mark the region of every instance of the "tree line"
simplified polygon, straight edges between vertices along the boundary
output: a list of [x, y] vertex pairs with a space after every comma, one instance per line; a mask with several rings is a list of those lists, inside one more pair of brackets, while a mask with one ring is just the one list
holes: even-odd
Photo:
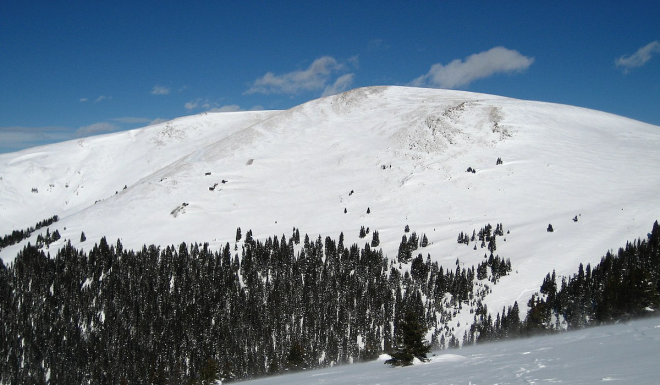
[[[522, 319], [517, 302], [493, 316], [481, 301], [494, 284], [511, 270], [511, 262], [492, 254], [476, 267], [465, 268], [457, 261], [455, 269], [446, 269], [417, 252], [418, 237], [403, 237], [397, 262], [369, 244], [345, 246], [343, 239], [301, 237], [295, 227], [292, 235], [255, 240], [250, 229], [244, 234], [237, 228], [236, 243], [212, 252], [208, 244], [191, 243], [161, 247], [153, 245], [136, 250], [125, 249], [119, 240], [111, 244], [104, 238], [87, 252], [77, 249], [68, 241], [52, 257], [48, 251], [28, 243], [9, 266], [0, 265], [0, 383], [99, 383], [203, 384], [216, 379], [228, 381], [373, 359], [383, 352], [393, 353], [394, 360], [404, 364], [412, 352], [420, 351], [421, 334], [429, 337], [431, 347], [437, 349], [589, 326], [651, 314], [660, 307], [660, 228], [656, 221], [647, 239], [630, 242], [616, 253], [607, 253], [595, 267], [581, 265], [575, 275], [558, 280], [554, 272], [545, 278], [538, 292], [529, 300], [527, 317]], [[468, 308], [475, 315], [471, 329], [460, 338], [449, 325], [459, 310]]]
[[[0, 262], [0, 332], [0, 383], [148, 383], [163, 384], [207, 383], [214, 378], [227, 381], [373, 359], [399, 345], [404, 337], [402, 326], [409, 325], [412, 316], [421, 329], [427, 331], [435, 348], [461, 345], [447, 325], [462, 306], [476, 306], [489, 290], [487, 286], [475, 284], [475, 267], [446, 269], [419, 254], [406, 266], [389, 259], [370, 245], [344, 245], [343, 236], [301, 240], [296, 228], [291, 237], [274, 236], [258, 242], [248, 230], [243, 242], [213, 252], [207, 244], [183, 244], [161, 248], [153, 245], [136, 250], [125, 249], [119, 240], [113, 244], [104, 239], [86, 252], [75, 248], [69, 241], [53, 255], [28, 243], [8, 267]], [[243, 238], [238, 229], [236, 239]]]
[[45, 219], [26, 229], [22, 230], [15, 230], [10, 234], [0, 237], [0, 250], [6, 247], [19, 243], [25, 239], [29, 238], [32, 234], [34, 232], [44, 227], [48, 227], [59, 220], [58, 216], [54, 215], [52, 218]]

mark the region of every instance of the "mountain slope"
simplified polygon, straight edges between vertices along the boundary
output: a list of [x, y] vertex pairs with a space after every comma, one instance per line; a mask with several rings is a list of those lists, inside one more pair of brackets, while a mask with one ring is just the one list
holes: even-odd
[[458, 350], [437, 352], [429, 362], [401, 368], [383, 365], [384, 358], [368, 363], [328, 368], [243, 382], [247, 385], [346, 384], [378, 385], [401, 384], [473, 384], [550, 383], [593, 384], [608, 381], [621, 383], [652, 384], [657, 382], [657, 355], [660, 351], [660, 322], [656, 317], [624, 324], [592, 328], [564, 334], [473, 346]]
[[[209, 242], [214, 249], [234, 240], [236, 228], [253, 229], [255, 239], [290, 233], [295, 226], [304, 234], [336, 237], [343, 231], [347, 243], [370, 241], [357, 237], [361, 225], [379, 231], [382, 250], [394, 259], [405, 225], [429, 238], [430, 246], [419, 250], [452, 269], [457, 258], [467, 266], [479, 264], [486, 250], [456, 243], [459, 232], [471, 233], [488, 223], [503, 223], [506, 242], [498, 240], [496, 255], [511, 259], [514, 273], [502, 279], [485, 301], [494, 312], [518, 299], [522, 308], [546, 274], [556, 268], [558, 274], [574, 273], [579, 263], [595, 263], [608, 250], [645, 234], [660, 214], [660, 151], [660, 128], [610, 114], [574, 107], [456, 91], [374, 86], [312, 101], [289, 110], [197, 115], [142, 129], [35, 148], [0, 156], [0, 235], [26, 227], [57, 213], [61, 220], [50, 228], [58, 228], [64, 239], [70, 239], [76, 247], [90, 247], [103, 236], [121, 239], [125, 247], [186, 242]], [[0, 251], [4, 263], [10, 262], [25, 242]], [[456, 319], [465, 327], [473, 317], [467, 314]], [[79, 243], [81, 230], [87, 235], [87, 242]], [[549, 222], [554, 226], [554, 233], [545, 232]]]

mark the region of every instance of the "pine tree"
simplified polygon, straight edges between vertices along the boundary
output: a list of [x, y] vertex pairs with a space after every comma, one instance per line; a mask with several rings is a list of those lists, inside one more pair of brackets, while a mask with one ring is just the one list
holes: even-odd
[[305, 360], [306, 355], [303, 347], [300, 343], [294, 342], [291, 346], [287, 357], [286, 368], [288, 370], [293, 370], [293, 371], [305, 369], [307, 367], [306, 358]]
[[494, 236], [492, 236], [488, 244], [488, 249], [492, 254], [496, 249], [496, 237]]
[[410, 262], [409, 261], [411, 257], [411, 251], [408, 239], [405, 235], [402, 235], [402, 240], [399, 246], [397, 257], [397, 261], [404, 263]]
[[80, 242], [84, 242], [86, 241], [86, 237], [84, 231], [82, 233], [81, 231]]
[[218, 362], [212, 359], [208, 359], [205, 363], [200, 372], [198, 380], [195, 384], [202, 385], [211, 385], [215, 384], [218, 379], [219, 381], [219, 366]]
[[404, 320], [399, 323], [399, 342], [395, 351], [391, 354], [391, 358], [385, 361], [385, 364], [390, 364], [394, 366], [408, 366], [413, 364], [414, 357], [424, 362], [428, 360], [426, 355], [430, 350], [430, 345], [424, 342], [424, 337], [426, 332], [417, 319], [418, 317], [412, 312], [408, 311]]
[[379, 236], [379, 234], [377, 230], [375, 230], [372, 236], [371, 247], [378, 247], [380, 243]]

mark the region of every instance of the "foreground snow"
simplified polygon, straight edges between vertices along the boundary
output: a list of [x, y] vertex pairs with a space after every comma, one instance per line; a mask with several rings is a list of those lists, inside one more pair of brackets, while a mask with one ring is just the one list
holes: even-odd
[[652, 318], [623, 324], [595, 328], [549, 336], [487, 344], [469, 347], [458, 350], [447, 350], [435, 353], [430, 362], [402, 368], [395, 368], [383, 364], [384, 358], [368, 363], [342, 366], [250, 381], [240, 383], [247, 385], [286, 385], [340, 384], [383, 385], [469, 384], [473, 385], [494, 384], [546, 384], [553, 383], [576, 384], [593, 384], [612, 381], [624, 384], [657, 384], [659, 372], [658, 366], [660, 354], [660, 318]]

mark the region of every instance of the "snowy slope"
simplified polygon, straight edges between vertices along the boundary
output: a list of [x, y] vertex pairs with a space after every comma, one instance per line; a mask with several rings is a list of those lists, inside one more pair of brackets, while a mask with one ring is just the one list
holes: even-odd
[[565, 384], [597, 384], [605, 382], [613, 382], [619, 384], [658, 384], [657, 358], [660, 353], [660, 319], [655, 318], [617, 325], [593, 328], [557, 335], [479, 345], [456, 350], [445, 350], [429, 356], [431, 362], [396, 368], [383, 364], [384, 359], [368, 363], [342, 366], [250, 381], [240, 383], [247, 385], [347, 384], [374, 385], [406, 384], [411, 385], [434, 385], [536, 384], [560, 383]]
[[[57, 213], [61, 220], [50, 228], [59, 230], [64, 239], [70, 239], [76, 247], [89, 248], [104, 235], [111, 241], [120, 237], [125, 247], [186, 242], [209, 242], [216, 248], [234, 240], [236, 228], [252, 229], [256, 239], [283, 234], [290, 236], [294, 226], [313, 237], [328, 235], [336, 239], [342, 231], [348, 243], [365, 243], [357, 237], [361, 225], [379, 231], [383, 252], [394, 258], [405, 226], [429, 238], [430, 246], [420, 251], [452, 269], [457, 258], [468, 267], [481, 261], [486, 250], [456, 243], [457, 235], [490, 224], [503, 223], [506, 242], [498, 238], [497, 254], [512, 261], [514, 273], [502, 279], [485, 301], [494, 312], [518, 299], [522, 309], [547, 272], [574, 273], [579, 263], [595, 263], [608, 250], [645, 235], [660, 216], [660, 128], [606, 113], [568, 106], [519, 100], [467, 92], [395, 87], [371, 87], [312, 101], [289, 110], [196, 115], [141, 129], [36, 148], [0, 156], [0, 234], [27, 227]], [[10, 262], [24, 243], [0, 251], [4, 263]], [[473, 318], [467, 314], [456, 318], [464, 329]], [[81, 230], [85, 232], [88, 241], [79, 243]], [[545, 232], [551, 222], [556, 232]], [[496, 166], [498, 156], [505, 163]], [[466, 173], [469, 166], [478, 172]]]

